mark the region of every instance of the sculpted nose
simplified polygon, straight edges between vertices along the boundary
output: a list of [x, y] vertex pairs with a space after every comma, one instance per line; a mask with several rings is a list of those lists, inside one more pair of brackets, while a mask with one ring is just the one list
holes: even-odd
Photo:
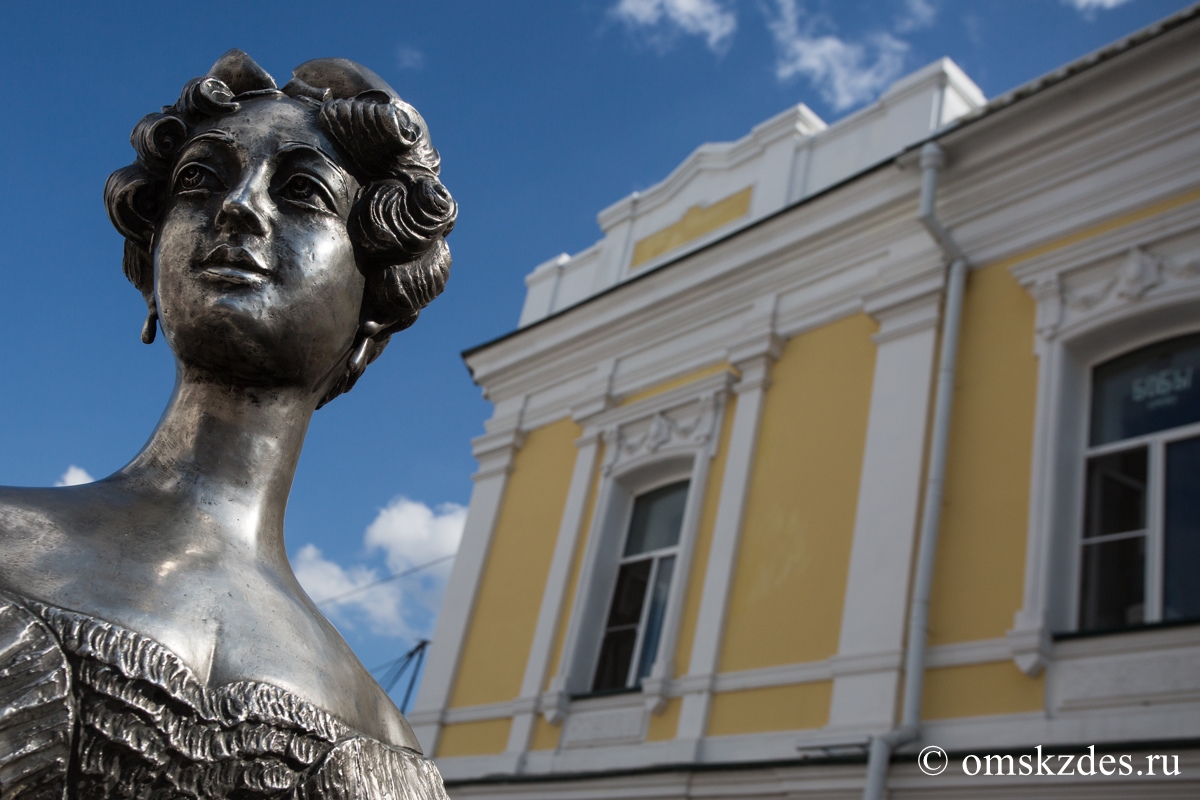
[[267, 228], [267, 219], [258, 197], [260, 193], [255, 185], [256, 181], [251, 176], [232, 188], [225, 198], [218, 212], [215, 222], [217, 228], [228, 233], [245, 233], [257, 235], [265, 235]]

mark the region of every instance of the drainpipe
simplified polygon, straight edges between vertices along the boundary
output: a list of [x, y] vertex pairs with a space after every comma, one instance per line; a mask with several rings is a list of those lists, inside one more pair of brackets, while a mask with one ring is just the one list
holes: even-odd
[[916, 740], [920, 731], [920, 715], [927, 644], [929, 605], [944, 489], [949, 431], [961, 317], [967, 268], [966, 256], [948, 231], [937, 218], [935, 208], [938, 174], [944, 160], [941, 148], [934, 142], [928, 142], [920, 152], [922, 179], [918, 217], [942, 250], [949, 265], [936, 389], [930, 459], [919, 535], [917, 563], [907, 629], [908, 637], [904, 667], [905, 679], [901, 725], [888, 733], [871, 738], [863, 800], [881, 800], [884, 794], [891, 755], [894, 749]]

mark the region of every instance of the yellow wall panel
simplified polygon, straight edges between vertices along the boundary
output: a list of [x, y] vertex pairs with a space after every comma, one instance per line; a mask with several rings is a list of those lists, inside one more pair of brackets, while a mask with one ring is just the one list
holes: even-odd
[[1038, 362], [1033, 353], [1035, 303], [1003, 266], [993, 265], [971, 273], [966, 290], [949, 445], [945, 495], [931, 603], [930, 644], [944, 644], [1004, 636], [1022, 602]]
[[736, 193], [706, 206], [696, 205], [687, 209], [679, 221], [637, 241], [633, 250], [630, 269], [635, 267], [746, 215], [749, 211], [753, 187], [748, 187]]
[[661, 713], [650, 716], [646, 738], [646, 741], [663, 741], [675, 739], [682, 705], [682, 698], [672, 698], [667, 701], [667, 705]]
[[824, 659], [836, 653], [851, 549], [876, 350], [871, 338], [878, 324], [862, 313], [791, 338], [771, 372], [771, 385], [765, 396], [759, 435], [718, 669], [723, 672]]
[[514, 461], [472, 615], [449, 707], [453, 708], [511, 700], [517, 698], [529, 654], [577, 452], [575, 442], [583, 430], [569, 418], [530, 432]]
[[832, 693], [832, 681], [818, 682], [718, 693], [713, 696], [707, 735], [719, 736], [776, 731], [820, 728], [827, 725]]
[[736, 413], [737, 397], [732, 395], [725, 406], [717, 452], [710, 463], [702, 509], [692, 556], [692, 560], [683, 606], [675, 655], [675, 678], [687, 673], [699, 610], [712, 536], [716, 518], [733, 421]]
[[551, 725], [540, 713], [535, 719], [534, 728], [529, 750], [538, 751], [553, 750], [557, 749], [562, 729], [562, 725]]
[[922, 718], [931, 720], [1040, 711], [1044, 706], [1044, 675], [1033, 678], [1026, 676], [1010, 661], [933, 669], [927, 670], [922, 705]]
[[468, 722], [454, 723], [443, 726], [440, 736], [436, 754], [437, 758], [480, 755], [493, 755], [502, 753], [506, 750], [511, 722], [510, 718]]

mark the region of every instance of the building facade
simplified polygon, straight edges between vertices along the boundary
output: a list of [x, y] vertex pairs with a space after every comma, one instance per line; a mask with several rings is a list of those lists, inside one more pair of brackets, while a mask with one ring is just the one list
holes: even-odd
[[[598, 244], [534, 269], [517, 330], [464, 355], [495, 411], [473, 448], [479, 464], [465, 530], [411, 723], [456, 797], [862, 797], [871, 741], [917, 718], [916, 738], [899, 737], [884, 779], [892, 797], [1179, 797], [1200, 795], [1200, 185], [1200, 6], [991, 102], [947, 59], [900, 80], [874, 104], [829, 127], [802, 105], [763, 123], [738, 142], [704, 145], [662, 182], [601, 212]], [[1036, 749], [1108, 768], [1022, 775], [1022, 758]], [[915, 756], [930, 744], [948, 751], [948, 770], [927, 776]], [[907, 687], [904, 664], [915, 646], [921, 659], [915, 696]], [[922, 583], [919, 552], [931, 529], [932, 578]], [[927, 623], [910, 630], [923, 590], [929, 598]], [[955, 290], [949, 262], [962, 264], [966, 289]]]

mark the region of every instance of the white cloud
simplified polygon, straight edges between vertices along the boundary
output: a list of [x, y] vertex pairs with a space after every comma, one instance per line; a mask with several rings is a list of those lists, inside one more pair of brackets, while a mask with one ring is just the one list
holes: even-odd
[[1099, 9], [1107, 10], [1115, 8], [1130, 1], [1131, 0], [1064, 0], [1065, 3], [1082, 12], [1090, 12]]
[[807, 77], [834, 109], [840, 111], [872, 99], [895, 79], [903, 69], [909, 44], [887, 33], [874, 33], [861, 42], [848, 42], [832, 34], [816, 35], [811, 30], [811, 25], [802, 25], [802, 10], [796, 0], [777, 0], [778, 14], [768, 20], [768, 25], [775, 40], [777, 51], [776, 75], [782, 81], [797, 75]]
[[72, 464], [67, 469], [55, 485], [59, 487], [70, 486], [91, 483], [95, 480], [87, 471], [82, 468]]
[[[374, 634], [410, 639], [430, 636], [449, 573], [451, 559], [399, 579], [363, 588], [386, 576], [362, 564], [344, 566], [328, 559], [313, 544], [305, 544], [296, 555], [292, 565], [297, 577], [308, 594], [332, 617], [348, 628], [364, 623]], [[399, 496], [381, 510], [365, 532], [364, 544], [368, 552], [383, 552], [389, 575], [393, 575], [456, 553], [466, 516], [466, 507], [449, 503], [434, 508]]]
[[397, 66], [401, 70], [420, 70], [424, 67], [425, 61], [424, 53], [418, 48], [406, 45], [402, 45], [397, 48], [396, 53]]
[[905, 0], [903, 13], [897, 21], [896, 30], [902, 33], [931, 27], [935, 22], [937, 10], [930, 0]]
[[735, 13], [717, 0], [619, 0], [611, 9], [611, 13], [632, 30], [636, 30], [647, 36], [651, 42], [661, 47], [668, 45], [678, 33], [702, 37], [711, 51], [722, 53], [738, 27]]
[[467, 509], [463, 506], [451, 503], [442, 504], [435, 510], [420, 502], [398, 497], [382, 510], [368, 527], [363, 541], [369, 550], [384, 550], [389, 570], [395, 573], [449, 554], [456, 552], [461, 537]]

